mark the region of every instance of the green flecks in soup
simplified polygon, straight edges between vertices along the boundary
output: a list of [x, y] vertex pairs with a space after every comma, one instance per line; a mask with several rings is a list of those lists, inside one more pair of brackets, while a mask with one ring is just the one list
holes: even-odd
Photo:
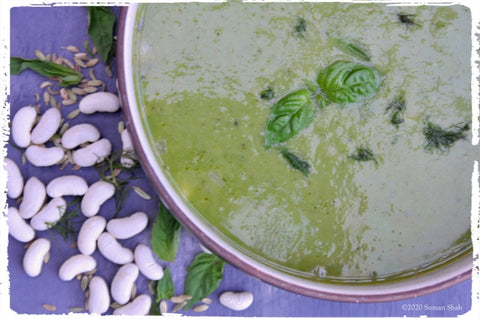
[[212, 228], [250, 256], [279, 269], [300, 276], [332, 281], [366, 281], [402, 277], [428, 269], [468, 251], [471, 245], [468, 233], [470, 226], [470, 183], [473, 159], [480, 154], [471, 144], [469, 130], [463, 125], [457, 133], [462, 135], [440, 151], [432, 151], [426, 144], [425, 130], [430, 122], [445, 130], [455, 130], [457, 123], [470, 123], [470, 12], [463, 6], [436, 6], [400, 7], [377, 4], [317, 3], [229, 3], [219, 4], [194, 3], [140, 5], [133, 61], [139, 105], [152, 146], [171, 181], [189, 204]]

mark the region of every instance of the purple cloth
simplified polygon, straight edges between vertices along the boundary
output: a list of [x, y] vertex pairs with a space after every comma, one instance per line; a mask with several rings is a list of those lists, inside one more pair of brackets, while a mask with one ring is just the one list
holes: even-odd
[[[297, 295], [265, 283], [227, 264], [224, 271], [224, 278], [217, 290], [210, 296], [213, 302], [208, 311], [198, 314], [190, 310], [181, 313], [191, 316], [237, 316], [320, 317], [327, 316], [358, 317], [417, 316], [424, 315], [440, 317], [457, 316], [469, 311], [471, 307], [471, 284], [470, 280], [433, 294], [402, 301], [363, 304], [334, 302]], [[36, 314], [53, 313], [66, 313], [70, 307], [84, 307], [85, 296], [77, 279], [65, 283], [58, 278], [58, 269], [66, 258], [78, 253], [78, 249], [70, 246], [76, 238], [67, 241], [50, 231], [37, 232], [37, 236], [49, 238], [52, 242], [50, 261], [44, 265], [41, 275], [32, 279], [26, 275], [22, 266], [24, 244], [9, 237], [8, 250], [8, 269], [10, 277], [10, 287], [11, 309], [18, 313]], [[17, 7], [11, 9], [11, 56], [35, 58], [34, 50], [40, 50], [45, 53], [55, 53], [73, 60], [71, 53], [61, 48], [72, 44], [84, 51], [84, 41], [89, 39], [87, 33], [87, 10], [83, 7]], [[41, 103], [43, 91], [38, 86], [46, 79], [30, 71], [26, 71], [18, 75], [11, 75], [11, 116], [21, 107], [31, 104], [36, 105], [35, 92], [40, 93]], [[22, 151], [8, 145], [8, 157], [18, 162], [25, 180], [32, 176], [36, 176], [45, 183], [57, 176], [70, 173], [79, 174], [90, 184], [99, 179], [99, 173], [93, 168], [84, 168], [73, 172], [70, 165], [61, 172], [58, 166], [46, 168], [37, 168], [29, 164], [21, 165]], [[170, 267], [175, 286], [176, 294], [182, 294], [186, 268], [200, 250], [199, 241], [183, 230], [180, 248], [175, 262], [159, 262], [164, 266]], [[156, 199], [146, 201], [131, 191], [118, 217], [127, 216], [137, 211], [145, 211], [149, 216], [150, 221], [146, 231], [128, 240], [121, 241], [125, 246], [133, 248], [139, 243], [149, 244], [152, 224], [156, 216], [158, 205]], [[81, 115], [70, 121], [70, 125], [88, 122], [98, 127], [102, 135], [112, 142], [114, 151], [121, 148], [120, 136], [117, 131], [117, 123], [123, 119], [121, 112], [111, 114]], [[222, 291], [249, 290], [255, 295], [254, 303], [245, 311], [237, 312], [227, 309], [219, 303], [218, 296]], [[98, 274], [110, 283], [118, 267], [101, 256], [98, 251], [93, 254], [98, 263]], [[135, 172], [136, 179], [129, 184], [140, 186], [155, 199], [155, 191], [139, 167]], [[115, 77], [109, 78], [100, 64], [95, 67], [96, 76], [107, 83], [106, 91], [116, 93]], [[102, 208], [101, 215], [111, 219], [115, 211], [114, 201], [110, 199]], [[148, 280], [140, 275], [136, 282], [139, 293], [148, 293]], [[55, 305], [56, 311], [48, 311], [41, 307], [45, 303]], [[65, 117], [76, 105], [62, 107], [62, 113]], [[84, 217], [80, 214], [74, 226], [78, 230]], [[14, 200], [8, 199], [9, 205], [18, 206]], [[116, 7], [112, 10], [119, 16], [120, 8]], [[116, 75], [115, 60], [112, 68]], [[174, 307], [170, 301], [169, 311]], [[42, 105], [41, 112], [48, 108]]]

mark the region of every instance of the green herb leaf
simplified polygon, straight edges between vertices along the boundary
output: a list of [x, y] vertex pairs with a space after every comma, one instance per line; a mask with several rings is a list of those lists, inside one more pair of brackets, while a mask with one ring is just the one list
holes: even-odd
[[333, 38], [336, 43], [336, 45], [339, 49], [360, 59], [366, 61], [370, 61], [370, 57], [363, 45], [360, 44], [353, 40], [348, 40]]
[[75, 85], [79, 83], [83, 77], [82, 74], [78, 73], [67, 67], [52, 62], [34, 59], [25, 59], [17, 57], [10, 57], [10, 74], [18, 74], [27, 69], [30, 69], [39, 74], [46, 77], [58, 79], [59, 85], [64, 86]]
[[310, 164], [291, 152], [286, 149], [281, 149], [280, 151], [282, 156], [285, 158], [294, 169], [298, 170], [308, 177], [308, 176], [310, 172]]
[[445, 129], [440, 127], [440, 126], [429, 121], [424, 125], [423, 132], [426, 140], [425, 149], [430, 150], [437, 149], [441, 151], [445, 151], [449, 149], [455, 142], [461, 139], [466, 139], [465, 131], [469, 130], [469, 123], [462, 123], [451, 126]]
[[200, 300], [204, 297], [206, 297], [215, 291], [223, 278], [223, 270], [225, 262], [214, 254], [199, 253], [188, 267], [184, 290], [186, 294], [192, 296], [185, 306], [185, 309], [189, 309]]
[[158, 305], [158, 303], [157, 303], [152, 300], [150, 310], [150, 315], [153, 316], [162, 316], [162, 314], [160, 312]]
[[92, 6], [88, 8], [89, 17], [88, 33], [95, 46], [100, 57], [105, 64], [109, 65], [114, 54], [114, 42], [113, 35], [115, 22], [116, 18], [112, 11], [108, 7], [100, 6]]
[[404, 97], [404, 94], [402, 94], [390, 103], [386, 109], [386, 113], [387, 112], [391, 111], [392, 113], [390, 121], [393, 124], [397, 126], [402, 123], [404, 122], [404, 114], [406, 109], [406, 105]]
[[169, 268], [165, 268], [163, 277], [159, 280], [157, 281], [156, 286], [156, 301], [157, 303], [161, 301], [162, 299], [166, 299], [167, 300], [174, 296], [174, 286], [173, 282]]
[[365, 147], [357, 147], [356, 149], [356, 153], [352, 155], [349, 156], [349, 158], [354, 160], [363, 162], [368, 161], [375, 161], [373, 162], [377, 163], [377, 161], [373, 153], [369, 148]]
[[158, 212], [157, 218], [153, 226], [151, 241], [152, 248], [159, 258], [166, 261], [174, 261], [175, 259], [180, 241], [181, 231], [181, 226], [164, 205], [160, 202], [159, 214]]
[[270, 86], [268, 87], [260, 93], [260, 98], [264, 100], [270, 100], [274, 98], [275, 94], [274, 95], [274, 91]]
[[345, 104], [359, 102], [374, 95], [379, 87], [380, 81], [378, 72], [374, 68], [352, 62], [342, 61], [337, 61], [326, 68], [318, 75], [317, 82], [329, 101], [334, 103]]
[[415, 14], [402, 13], [398, 13], [397, 16], [398, 19], [400, 23], [404, 24], [408, 27], [412, 26], [421, 27], [421, 25], [414, 21]]
[[300, 131], [309, 126], [313, 118], [313, 112], [312, 103], [310, 99], [308, 90], [303, 89], [286, 95], [282, 98], [272, 107], [271, 114], [267, 123], [265, 135], [265, 145], [267, 148], [287, 140], [298, 134]]
[[305, 38], [304, 33], [306, 32], [307, 28], [307, 21], [304, 19], [298, 16], [297, 21], [294, 27], [294, 32], [293, 30], [294, 35], [299, 37], [303, 39]]

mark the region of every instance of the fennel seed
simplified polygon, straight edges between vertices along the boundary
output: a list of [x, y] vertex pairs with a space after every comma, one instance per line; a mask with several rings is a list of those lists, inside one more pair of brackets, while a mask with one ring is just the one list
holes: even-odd
[[42, 307], [46, 310], [51, 311], [55, 311], [56, 309], [57, 308], [53, 305], [49, 304], [43, 304]]
[[48, 81], [45, 81], [40, 84], [40, 89], [43, 89], [47, 87], [52, 85], [52, 82]]
[[184, 302], [176, 304], [173, 309], [172, 312], [174, 312], [174, 313], [179, 311], [184, 308], [184, 307], [187, 303], [187, 301], [184, 301]]
[[203, 312], [207, 310], [208, 310], [209, 306], [210, 305], [204, 304], [202, 304], [197, 306], [192, 309], [195, 312]]
[[79, 109], [75, 109], [66, 116], [67, 119], [72, 119], [76, 117], [81, 113]]
[[[151, 196], [144, 191], [144, 190], [139, 187], [135, 185], [134, 184], [133, 188], [135, 192], [138, 195], [144, 199], [149, 200], [151, 199]], [[184, 300], [189, 300], [185, 298]]]
[[67, 50], [68, 51], [73, 53], [77, 53], [81, 51], [75, 46], [71, 45], [70, 45], [66, 47], [62, 47], [62, 48]]
[[168, 309], [167, 301], [162, 299], [159, 305], [159, 309], [161, 314], [163, 314], [167, 313]]

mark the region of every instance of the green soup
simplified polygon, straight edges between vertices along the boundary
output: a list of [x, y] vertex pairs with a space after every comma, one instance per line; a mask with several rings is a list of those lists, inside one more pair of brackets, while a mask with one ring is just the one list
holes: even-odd
[[[216, 231], [255, 259], [296, 276], [331, 282], [361, 282], [399, 278], [426, 271], [466, 253], [471, 249], [470, 228], [471, 177], [474, 159], [479, 157], [479, 151], [470, 144], [471, 134], [465, 125], [461, 138], [445, 148], [427, 148], [426, 125], [430, 122], [444, 128], [471, 121], [471, 19], [469, 9], [462, 6], [388, 6], [383, 4], [311, 3], [228, 3], [147, 4], [139, 6], [134, 37], [133, 61], [138, 104], [153, 149], [167, 176], [196, 213]], [[315, 83], [319, 72], [340, 59], [375, 68], [379, 77], [379, 86], [374, 95], [359, 102], [349, 104], [323, 103]], [[273, 106], [286, 94], [305, 88], [311, 91], [314, 114], [310, 125], [277, 147], [265, 147], [265, 128]], [[310, 166], [308, 176], [292, 166], [280, 152], [285, 148]], [[401, 118], [393, 119], [394, 101], [404, 101]], [[373, 158], [363, 160], [357, 156], [362, 149], [371, 151]]]

